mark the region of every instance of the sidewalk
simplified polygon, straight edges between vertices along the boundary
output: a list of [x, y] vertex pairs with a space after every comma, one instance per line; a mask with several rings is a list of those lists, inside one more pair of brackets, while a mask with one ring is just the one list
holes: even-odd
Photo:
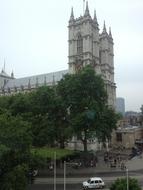
[[[110, 175], [114, 175], [114, 173], [121, 173], [125, 174], [125, 171], [127, 170], [121, 170], [121, 168], [120, 167], [116, 167], [114, 168], [110, 167], [108, 163], [106, 164], [103, 159], [103, 157], [101, 157], [98, 162], [96, 166], [97, 167], [81, 167], [77, 169], [71, 168], [73, 167], [68, 166], [68, 163], [66, 166], [66, 173], [67, 177], [77, 177], [82, 176], [82, 177], [86, 176], [101, 175], [103, 173], [108, 176], [110, 173]], [[143, 157], [134, 157], [133, 159], [129, 160], [127, 160], [125, 164], [128, 171], [132, 172], [136, 171], [140, 171], [141, 174], [143, 174], [143, 172], [140, 170], [143, 170]], [[53, 175], [53, 171], [44, 170], [41, 174], [39, 171], [39, 176], [37, 177], [52, 177]], [[57, 177], [62, 177], [64, 172], [63, 169], [58, 168], [56, 169]]]
[[137, 156], [133, 158], [130, 160], [129, 159], [126, 165], [128, 169], [129, 170], [134, 171], [138, 170], [142, 170], [143, 168], [143, 155], [139, 156]]

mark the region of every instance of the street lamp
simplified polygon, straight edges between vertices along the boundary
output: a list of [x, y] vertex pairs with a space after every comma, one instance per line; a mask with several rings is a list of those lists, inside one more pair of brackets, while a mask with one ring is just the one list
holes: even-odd
[[126, 172], [127, 184], [127, 190], [129, 190], [129, 178], [128, 173], [128, 169], [127, 167]]
[[54, 190], [56, 190], [56, 152], [54, 152]]
[[66, 190], [66, 161], [64, 161], [64, 190]]
[[71, 165], [72, 166], [78, 163], [69, 162], [71, 163], [64, 161], [64, 190], [66, 190], [66, 165]]

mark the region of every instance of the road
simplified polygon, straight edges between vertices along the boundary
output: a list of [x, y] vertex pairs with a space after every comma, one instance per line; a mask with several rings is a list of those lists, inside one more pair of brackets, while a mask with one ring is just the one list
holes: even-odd
[[[47, 184], [38, 184], [36, 185], [32, 185], [31, 188], [30, 186], [28, 190], [54, 190], [54, 189], [53, 185]], [[82, 190], [82, 188], [81, 184], [67, 184], [66, 186], [66, 190]], [[64, 188], [63, 184], [59, 184], [61, 185], [57, 185], [56, 190], [63, 190]], [[110, 190], [107, 188], [103, 189], [106, 190]]]
[[[53, 179], [54, 178], [37, 178], [37, 179], [33, 185], [29, 186], [28, 190], [54, 190]], [[66, 181], [66, 190], [82, 190], [82, 182], [88, 179], [86, 178], [80, 177], [76, 178], [78, 177], [74, 178], [67, 178]], [[106, 187], [104, 190], [109, 190], [109, 188], [112, 182], [116, 180], [118, 177], [122, 177], [122, 176], [106, 177], [108, 176], [104, 177], [101, 178], [105, 181]], [[63, 178], [57, 178], [57, 181], [56, 190], [63, 190], [64, 188], [63, 182]], [[133, 177], [137, 179], [138, 179], [139, 182], [142, 187], [143, 185], [143, 175], [138, 175], [140, 176], [134, 175], [136, 176], [131, 176]], [[123, 178], [124, 177], [125, 177], [124, 175]]]

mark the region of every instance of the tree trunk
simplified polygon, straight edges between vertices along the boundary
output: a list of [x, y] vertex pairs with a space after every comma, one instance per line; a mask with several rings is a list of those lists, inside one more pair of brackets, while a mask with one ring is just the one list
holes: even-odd
[[84, 150], [84, 152], [87, 152], [88, 148], [87, 147], [87, 133], [85, 129], [84, 134], [84, 139], [82, 139]]
[[61, 139], [59, 143], [60, 143], [60, 148], [63, 149], [65, 148], [65, 144], [63, 139]]
[[85, 140], [86, 139], [83, 140], [84, 152], [87, 152], [87, 139]]

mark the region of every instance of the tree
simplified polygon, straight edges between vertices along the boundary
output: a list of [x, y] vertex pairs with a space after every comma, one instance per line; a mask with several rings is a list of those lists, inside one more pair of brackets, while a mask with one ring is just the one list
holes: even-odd
[[[110, 133], [111, 133], [113, 128], [115, 128], [116, 119], [115, 118], [115, 114], [113, 110], [108, 109], [107, 104], [107, 95], [105, 90], [104, 83], [100, 75], [95, 74], [95, 71], [90, 67], [92, 66], [87, 66], [77, 73], [72, 75], [65, 75], [63, 79], [58, 83], [58, 92], [61, 96], [66, 105], [70, 112], [71, 124], [73, 128], [74, 132], [74, 134], [78, 136], [79, 139], [83, 142], [84, 150], [87, 151], [87, 141], [95, 136], [100, 139], [100, 137], [103, 141], [106, 137], [110, 137]], [[108, 125], [107, 123], [108, 119], [112, 120], [112, 123], [108, 122]], [[113, 114], [111, 118], [110, 119], [111, 114]]]
[[2, 181], [3, 180], [1, 187], [1, 190], [25, 190], [27, 186], [27, 176], [28, 170], [27, 166], [23, 164], [24, 165], [18, 165], [16, 166], [11, 170], [4, 174]]
[[116, 129], [116, 124], [120, 116], [120, 115], [115, 113], [114, 109], [107, 106], [105, 106], [102, 112], [98, 121], [97, 127], [96, 134], [98, 138], [99, 142], [104, 142], [109, 141], [111, 140], [111, 136], [113, 129]]
[[27, 182], [27, 176], [29, 165], [30, 151], [30, 147], [32, 140], [29, 124], [21, 119], [21, 118], [17, 116], [17, 117], [12, 116], [10, 113], [6, 112], [0, 114], [0, 186], [2, 190], [14, 189], [17, 190], [23, 190], [26, 188]]
[[21, 116], [30, 111], [30, 107], [29, 94], [25, 94], [19, 93], [20, 94], [13, 95], [9, 97], [8, 106], [9, 104], [9, 109], [12, 114], [12, 115], [16, 116], [19, 115]]
[[[111, 185], [110, 190], [126, 190], [127, 188], [127, 179], [125, 178], [122, 178], [118, 179]], [[137, 180], [138, 179], [130, 178], [129, 179], [129, 190], [141, 190], [141, 188]]]
[[[31, 129], [33, 134], [33, 145], [36, 146], [43, 146], [49, 144], [53, 144], [55, 140], [54, 129], [51, 122], [50, 123], [49, 114], [50, 116], [54, 105], [54, 100], [55, 92], [53, 88], [52, 87], [44, 86], [42, 87], [40, 87], [34, 91], [30, 92], [28, 97], [29, 99], [30, 105], [29, 114], [30, 118], [28, 119], [31, 123], [32, 127]], [[52, 135], [51, 133], [52, 131]]]
[[47, 145], [54, 146], [55, 144], [59, 144], [61, 148], [64, 148], [65, 144], [65, 143], [70, 136], [71, 138], [71, 133], [69, 125], [68, 115], [67, 113], [66, 106], [59, 95], [56, 90], [56, 86], [49, 87], [47, 86], [43, 86], [30, 93], [24, 94], [19, 94], [11, 96], [5, 99], [6, 98], [0, 98], [0, 106], [4, 107], [6, 109], [14, 116], [21, 116], [23, 120], [28, 121], [31, 126], [31, 130], [33, 134], [33, 145], [36, 146], [42, 146]]
[[65, 143], [71, 134], [70, 131], [66, 106], [64, 102], [58, 93], [55, 86], [50, 88], [45, 86], [46, 87], [41, 87], [36, 90], [36, 91], [32, 93], [31, 98], [31, 104], [33, 116], [32, 123], [32, 129], [34, 136], [34, 145], [39, 146], [49, 145], [54, 146], [55, 144], [59, 144], [61, 148], [64, 148], [65, 144]]
[[67, 109], [67, 106], [60, 95], [59, 95], [57, 91], [55, 96], [54, 103], [54, 104], [51, 115], [50, 113], [49, 116], [49, 118], [52, 125], [54, 129], [55, 133], [54, 132], [55, 137], [55, 141], [59, 144], [60, 148], [65, 148], [65, 142], [67, 142], [72, 136], [72, 131], [70, 125], [69, 117]]

